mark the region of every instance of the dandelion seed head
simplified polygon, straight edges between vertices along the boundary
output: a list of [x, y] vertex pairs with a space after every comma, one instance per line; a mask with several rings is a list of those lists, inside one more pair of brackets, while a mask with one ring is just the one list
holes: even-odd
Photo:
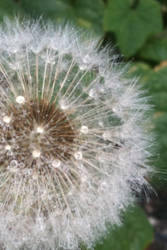
[[97, 239], [106, 232], [108, 223], [112, 225], [120, 223], [120, 215], [135, 199], [135, 192], [140, 191], [143, 185], [148, 185], [145, 178], [152, 171], [149, 165], [151, 139], [147, 131], [148, 124], [147, 113], [149, 106], [135, 79], [126, 78], [126, 71], [119, 68], [114, 55], [112, 59], [108, 55], [107, 49], [97, 51], [97, 41], [91, 38], [84, 42], [81, 33], [68, 25], [64, 27], [54, 27], [53, 23], [43, 26], [36, 22], [25, 21], [21, 25], [18, 20], [12, 22], [8, 21], [0, 27], [0, 77], [1, 81], [0, 90], [0, 108], [1, 112], [0, 127], [0, 160], [1, 164], [0, 173], [0, 245], [9, 250], [17, 249], [72, 250], [78, 250], [82, 244], [89, 248], [93, 247]]

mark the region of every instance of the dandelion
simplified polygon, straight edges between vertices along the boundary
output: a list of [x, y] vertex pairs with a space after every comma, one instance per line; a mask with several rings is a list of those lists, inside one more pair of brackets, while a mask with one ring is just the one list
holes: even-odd
[[115, 61], [110, 59], [105, 49], [100, 52], [97, 51], [97, 42], [90, 38], [86, 40], [81, 34], [69, 26], [54, 28], [51, 24], [43, 26], [36, 22], [32, 23], [24, 22], [20, 25], [17, 19], [14, 23], [7, 21], [0, 30], [0, 150], [0, 245], [5, 249], [57, 249], [72, 250], [79, 249], [82, 244], [89, 248], [93, 247], [96, 240], [107, 231], [107, 224], [120, 224], [120, 213], [125, 210], [127, 206], [133, 202], [135, 197], [134, 192], [139, 191], [143, 185], [147, 185], [145, 176], [151, 171], [148, 164], [150, 143], [147, 137], [145, 114], [148, 108], [147, 100], [139, 89], [136, 80], [126, 78], [123, 71]]

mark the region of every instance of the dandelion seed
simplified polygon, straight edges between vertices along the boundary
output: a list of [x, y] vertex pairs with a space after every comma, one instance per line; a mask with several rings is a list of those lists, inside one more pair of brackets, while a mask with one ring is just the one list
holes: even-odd
[[143, 185], [147, 185], [145, 176], [151, 172], [149, 165], [149, 157], [150, 139], [146, 130], [147, 126], [147, 121], [145, 113], [149, 108], [147, 104], [147, 98], [143, 97], [136, 80], [127, 78], [114, 61], [113, 55], [113, 64], [104, 48], [100, 53], [97, 49], [97, 41], [92, 40], [81, 42], [80, 34], [70, 27], [56, 28], [49, 24], [42, 28], [38, 22], [20, 24], [17, 19], [14, 23], [8, 22], [0, 27], [0, 75], [2, 79], [0, 87], [0, 108], [2, 116], [0, 123], [0, 156], [1, 160], [0, 177], [0, 248], [11, 250], [15, 249], [72, 250], [78, 250], [82, 244], [89, 248], [93, 247], [100, 234], [104, 234], [108, 224], [120, 224], [120, 212], [133, 203], [135, 190], [139, 191]]

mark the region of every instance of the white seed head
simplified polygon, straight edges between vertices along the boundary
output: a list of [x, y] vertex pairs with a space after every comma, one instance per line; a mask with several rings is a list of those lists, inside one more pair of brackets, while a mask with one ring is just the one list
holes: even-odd
[[83, 245], [92, 249], [98, 237], [106, 232], [109, 224], [120, 224], [120, 214], [133, 203], [136, 192], [140, 191], [147, 183], [146, 178], [151, 171], [149, 164], [150, 151], [150, 139], [146, 117], [149, 106], [138, 86], [136, 79], [130, 79], [118, 63], [115, 56], [111, 57], [107, 50], [99, 51], [95, 38], [82, 39], [82, 35], [71, 26], [55, 27], [51, 23], [43, 27], [41, 23], [27, 21], [20, 24], [19, 20], [8, 22], [0, 27], [0, 74], [1, 78], [0, 105], [1, 116], [0, 127], [0, 157], [1, 161], [0, 174], [0, 248], [8, 249], [77, 250]]
[[16, 98], [16, 102], [19, 104], [24, 104], [25, 103], [25, 99], [24, 96], [17, 96]]

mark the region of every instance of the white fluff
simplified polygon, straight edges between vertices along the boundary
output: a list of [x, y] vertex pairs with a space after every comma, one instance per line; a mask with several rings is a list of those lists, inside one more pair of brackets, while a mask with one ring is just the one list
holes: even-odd
[[[125, 77], [125, 73], [116, 62], [109, 57], [105, 48], [102, 52], [97, 52], [97, 42], [90, 37], [85, 40], [83, 35], [72, 27], [55, 27], [50, 24], [41, 26], [37, 21], [33, 23], [26, 21], [20, 24], [18, 20], [14, 22], [7, 21], [0, 30], [0, 75], [1, 79], [0, 92], [0, 108], [1, 112], [0, 123], [1, 131], [12, 130], [10, 126], [13, 116], [7, 113], [9, 105], [26, 105], [26, 101], [34, 98], [36, 88], [41, 96], [45, 96], [52, 103], [56, 97], [55, 105], [67, 114], [68, 118], [73, 121], [74, 130], [78, 131], [79, 136], [75, 143], [76, 150], [71, 158], [61, 162], [60, 159], [42, 158], [42, 149], [34, 148], [30, 140], [27, 150], [18, 162], [16, 152], [22, 154], [17, 148], [18, 140], [29, 140], [30, 134], [23, 134], [20, 138], [11, 131], [13, 137], [10, 143], [3, 136], [3, 132], [0, 133], [0, 158], [6, 165], [0, 168], [0, 243], [6, 250], [22, 249], [52, 249], [77, 250], [83, 244], [91, 248], [97, 239], [106, 232], [106, 222], [112, 225], [120, 223], [120, 212], [125, 210], [127, 206], [134, 202], [134, 190], [139, 192], [143, 185], [147, 185], [145, 177], [151, 170], [148, 165], [150, 141], [146, 127], [147, 119], [146, 112], [149, 108], [147, 104], [147, 99], [140, 90], [136, 79], [129, 79]], [[33, 157], [37, 160], [36, 169], [43, 169], [42, 160], [50, 171], [42, 177], [30, 170], [26, 165]], [[75, 183], [72, 176], [68, 177], [68, 168], [75, 172], [79, 179], [79, 188]], [[36, 130], [41, 137], [47, 130], [37, 123]], [[67, 175], [66, 184], [62, 182], [61, 174], [56, 175], [55, 169]], [[26, 155], [30, 147], [32, 146], [32, 155]], [[65, 184], [69, 185], [68, 192], [64, 192]], [[45, 215], [40, 209], [45, 205]], [[25, 164], [22, 171], [20, 164]], [[45, 149], [48, 143], [46, 139]]]

